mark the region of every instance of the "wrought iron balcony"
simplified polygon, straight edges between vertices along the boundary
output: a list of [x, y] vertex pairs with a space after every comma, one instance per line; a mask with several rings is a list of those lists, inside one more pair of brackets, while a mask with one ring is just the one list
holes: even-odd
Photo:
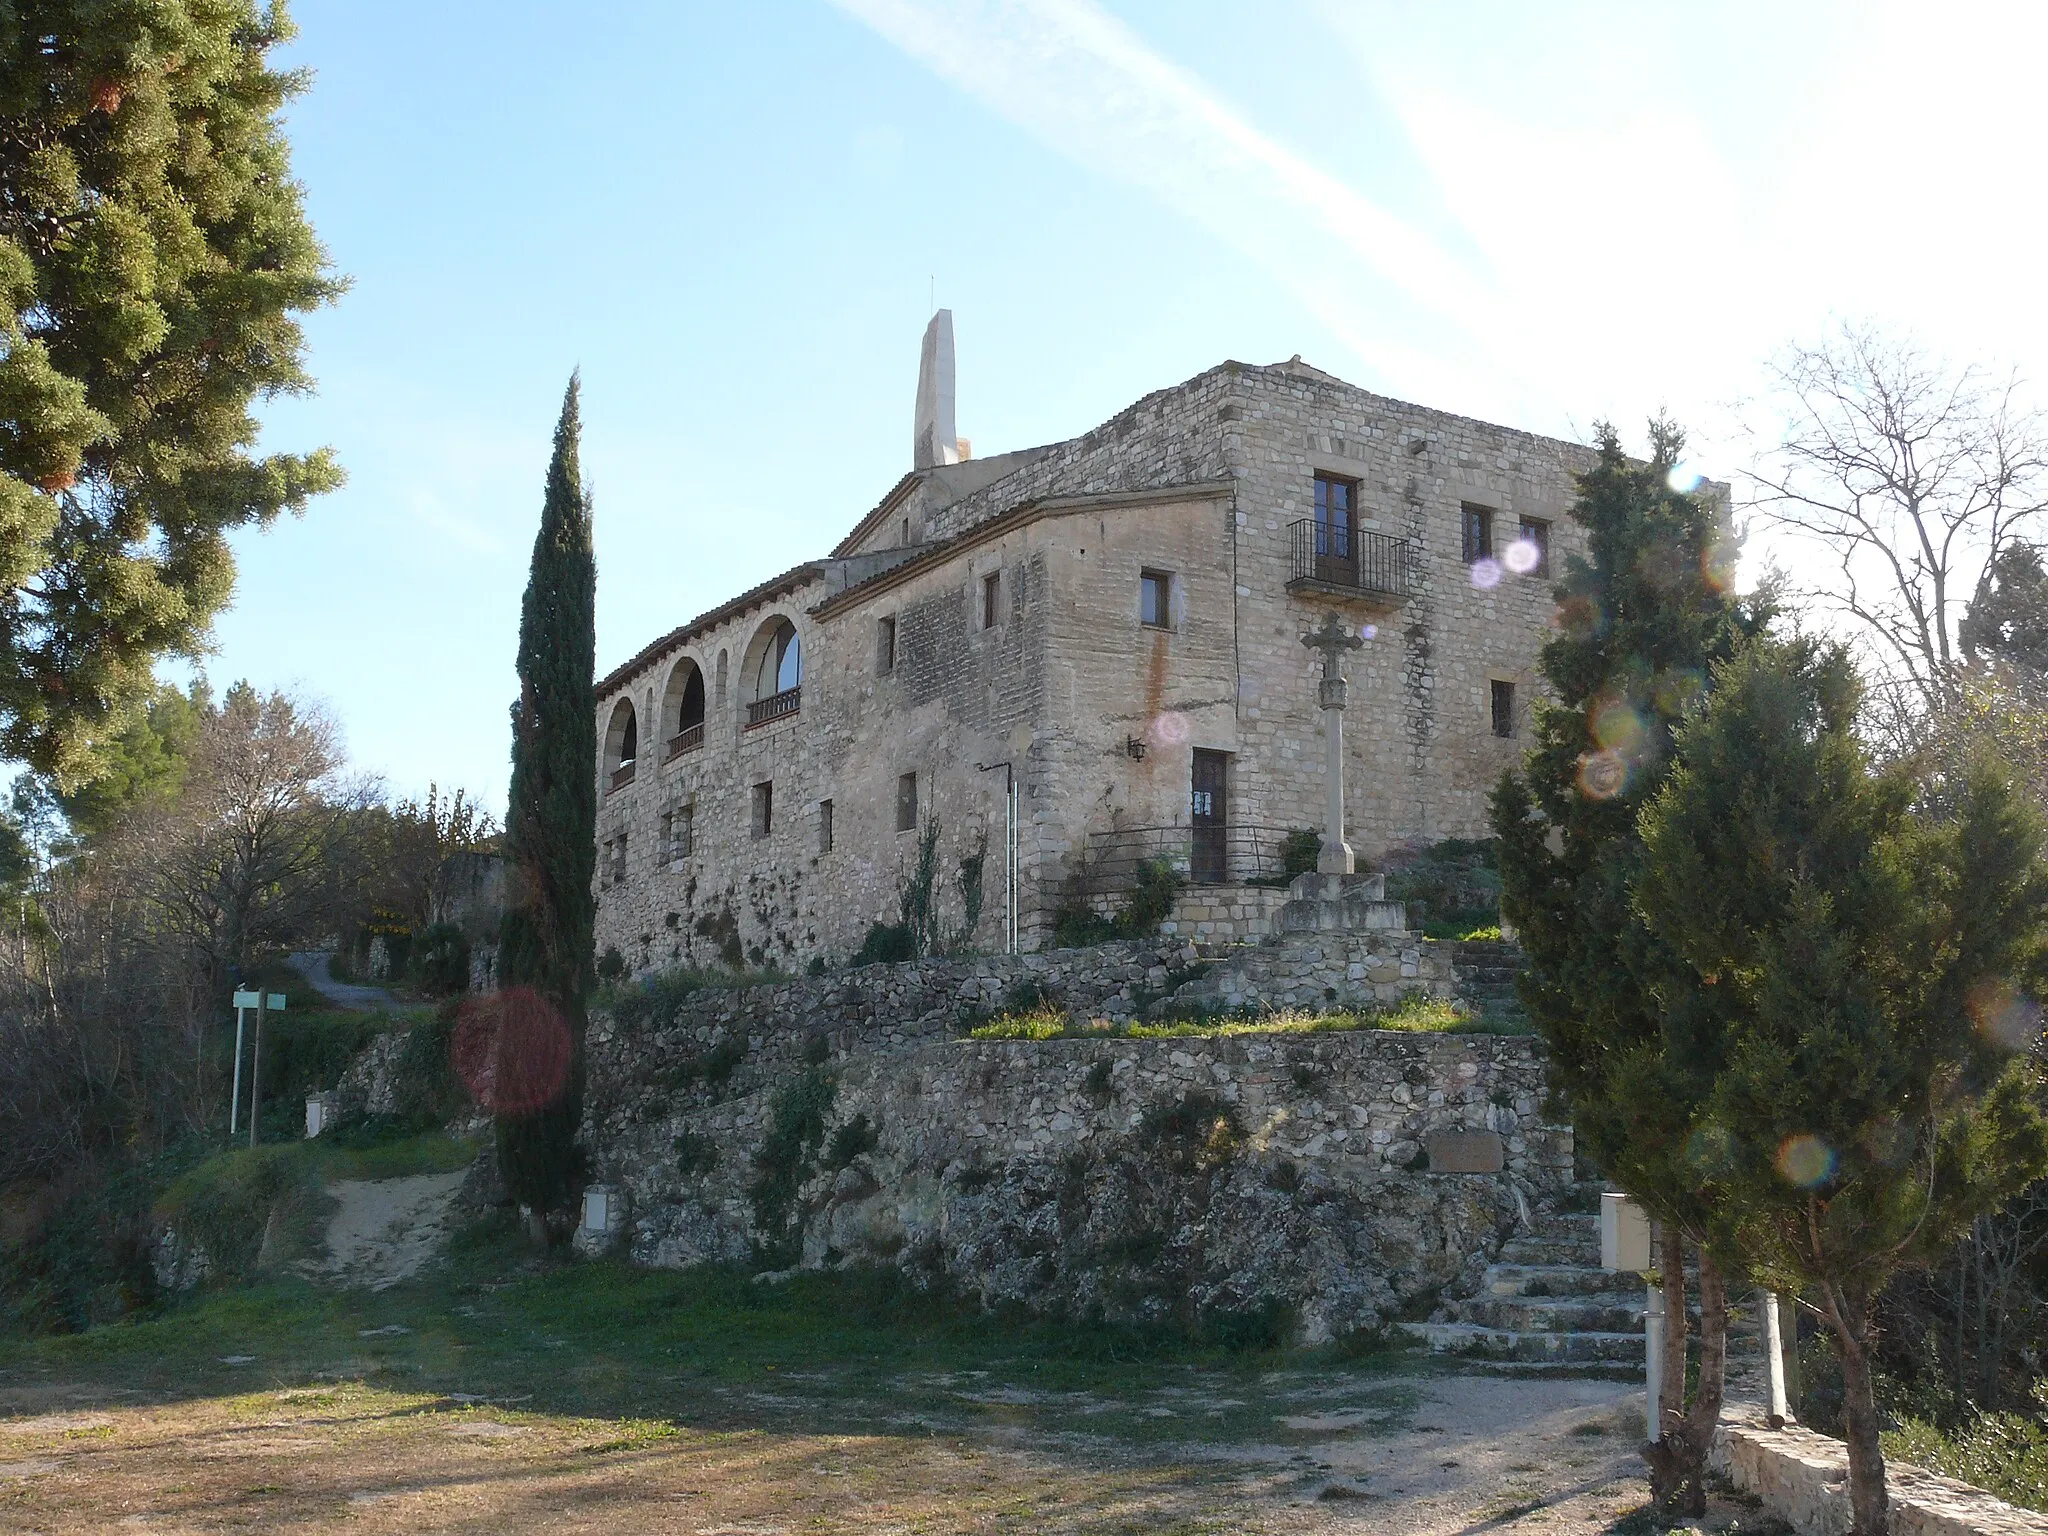
[[1312, 592], [1397, 602], [1411, 595], [1415, 546], [1406, 539], [1347, 526], [1304, 519], [1290, 524], [1291, 546], [1289, 592]]
[[754, 727], [793, 715], [799, 712], [801, 697], [801, 685], [780, 692], [747, 704], [747, 726]]
[[704, 723], [700, 721], [685, 727], [668, 741], [663, 761], [672, 761], [684, 754], [702, 747], [704, 740]]
[[636, 768], [636, 760], [628, 759], [615, 768], [610, 776], [609, 791], [614, 792], [633, 782]]
[[1284, 885], [1286, 881], [1284, 845], [1291, 829], [1257, 824], [1185, 825], [1136, 827], [1094, 832], [1088, 835], [1086, 856], [1075, 873], [1080, 888], [1088, 895], [1120, 895], [1135, 890], [1147, 865], [1163, 863], [1190, 885]]

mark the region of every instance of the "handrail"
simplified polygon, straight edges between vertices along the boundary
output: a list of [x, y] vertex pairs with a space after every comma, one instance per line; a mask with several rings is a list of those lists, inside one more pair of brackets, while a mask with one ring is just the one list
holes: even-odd
[[664, 762], [671, 761], [688, 752], [701, 748], [704, 742], [704, 722], [699, 721], [681, 729], [668, 743], [665, 751]]
[[634, 779], [637, 764], [635, 760], [629, 759], [616, 767], [610, 777], [609, 790], [614, 792], [631, 783]]
[[799, 712], [801, 698], [801, 684], [747, 704], [747, 725], [751, 728], [793, 715]]
[[1146, 865], [1164, 862], [1189, 884], [1283, 885], [1286, 879], [1283, 846], [1293, 829], [1252, 823], [1199, 827], [1187, 823], [1171, 826], [1129, 827], [1089, 833], [1086, 856], [1075, 878], [1086, 893], [1108, 895], [1134, 890]]
[[1404, 598], [1412, 594], [1412, 571], [1417, 548], [1411, 540], [1345, 525], [1302, 519], [1290, 524], [1291, 556], [1289, 587], [1303, 585], [1316, 589]]

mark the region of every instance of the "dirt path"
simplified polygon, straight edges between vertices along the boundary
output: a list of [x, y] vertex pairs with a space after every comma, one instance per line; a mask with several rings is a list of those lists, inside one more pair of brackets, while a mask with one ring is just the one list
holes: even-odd
[[309, 985], [324, 998], [345, 1008], [361, 1010], [392, 1010], [401, 1006], [399, 1000], [386, 988], [336, 981], [329, 971], [330, 951], [294, 953], [288, 957], [289, 964], [304, 977]]
[[453, 1200], [467, 1173], [460, 1171], [372, 1181], [347, 1181], [330, 1184], [327, 1192], [338, 1203], [327, 1227], [325, 1258], [301, 1265], [301, 1272], [309, 1277], [380, 1291], [414, 1275], [441, 1247], [453, 1225]]
[[[768, 1536], [818, 1530], [860, 1532], [1269, 1533], [1273, 1536], [1472, 1536], [1498, 1530], [1578, 1536], [1608, 1532], [1645, 1497], [1627, 1424], [1629, 1388], [1607, 1383], [1454, 1378], [1431, 1384], [1428, 1421], [1378, 1442], [1358, 1461], [1323, 1444], [1244, 1447], [1234, 1456], [1163, 1445], [1155, 1451], [1025, 1437], [705, 1430], [658, 1421], [563, 1418], [460, 1397], [405, 1395], [347, 1382], [170, 1403], [43, 1398], [35, 1417], [0, 1418], [0, 1524], [45, 1536], [103, 1530], [421, 1533], [481, 1530]], [[23, 1408], [0, 1383], [0, 1411]]]

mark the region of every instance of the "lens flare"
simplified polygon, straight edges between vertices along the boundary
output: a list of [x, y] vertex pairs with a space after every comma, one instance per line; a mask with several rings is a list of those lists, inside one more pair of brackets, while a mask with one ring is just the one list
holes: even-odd
[[1667, 473], [1667, 483], [1672, 490], [1684, 494], [1688, 494], [1696, 490], [1705, 478], [1697, 471], [1687, 464], [1681, 463], [1672, 466]]
[[1696, 668], [1673, 668], [1659, 674], [1653, 692], [1654, 702], [1658, 712], [1671, 719], [1680, 716], [1699, 699], [1704, 690], [1704, 675]]
[[1801, 1188], [1814, 1188], [1825, 1182], [1835, 1169], [1836, 1155], [1819, 1137], [1808, 1134], [1799, 1134], [1787, 1138], [1778, 1149], [1776, 1164], [1781, 1175], [1789, 1182]]
[[464, 1002], [458, 1015], [451, 1044], [452, 1065], [476, 1102], [494, 1114], [526, 1115], [550, 1105], [560, 1096], [567, 1082], [572, 1050], [569, 1029], [559, 1010], [530, 987], [515, 987]]
[[1582, 793], [1592, 799], [1604, 801], [1619, 796], [1627, 786], [1629, 771], [1627, 760], [1618, 752], [1604, 750], [1581, 755], [1578, 768], [1578, 783]]
[[2018, 992], [2007, 983], [1992, 980], [1972, 988], [1966, 999], [1966, 1006], [1979, 1033], [1988, 1041], [2009, 1052], [2025, 1049], [2042, 1038], [2043, 1016], [2040, 1004]]
[[1377, 634], [1377, 626], [1369, 623], [1361, 626], [1360, 633], [1361, 638], [1368, 641], [1373, 640]]
[[1186, 742], [1190, 734], [1190, 728], [1186, 715], [1176, 711], [1165, 711], [1154, 716], [1148, 726], [1148, 736], [1157, 745], [1178, 745]]
[[1640, 713], [1625, 700], [1611, 697], [1595, 704], [1590, 723], [1591, 735], [1600, 748], [1633, 757], [1643, 747], [1647, 729]]
[[1712, 536], [1701, 554], [1701, 570], [1704, 580], [1717, 590], [1724, 591], [1731, 589], [1735, 582], [1740, 556], [1740, 545], [1738, 540], [1726, 532], [1718, 532]]
[[1502, 555], [1502, 562], [1508, 570], [1516, 574], [1527, 574], [1535, 570], [1541, 559], [1541, 552], [1534, 541], [1526, 538], [1518, 538], [1507, 546]]
[[1470, 571], [1470, 582], [1476, 588], [1482, 590], [1490, 590], [1499, 586], [1503, 576], [1502, 568], [1499, 562], [1489, 557], [1482, 557], [1471, 564]]

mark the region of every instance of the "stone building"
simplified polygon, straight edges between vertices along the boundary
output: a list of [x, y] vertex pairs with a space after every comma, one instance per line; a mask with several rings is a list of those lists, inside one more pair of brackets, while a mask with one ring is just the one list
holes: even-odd
[[1319, 826], [1325, 794], [1314, 654], [1301, 639], [1331, 609], [1367, 640], [1347, 661], [1346, 834], [1363, 863], [1401, 843], [1484, 835], [1488, 790], [1524, 746], [1538, 650], [1552, 619], [1551, 570], [1578, 542], [1565, 513], [1591, 449], [1378, 396], [1295, 359], [1269, 367], [1227, 362], [1139, 401], [1084, 436], [977, 459], [953, 433], [951, 319], [942, 310], [926, 334], [912, 467], [826, 557], [804, 562], [661, 636], [600, 682], [599, 941], [639, 970], [681, 963], [804, 964], [857, 951], [872, 923], [898, 921], [907, 887], [937, 938], [991, 950], [1045, 945], [1059, 903], [1079, 893], [1111, 905], [1145, 859], [1169, 859], [1193, 885], [1256, 894], [1277, 883], [1286, 832]]

